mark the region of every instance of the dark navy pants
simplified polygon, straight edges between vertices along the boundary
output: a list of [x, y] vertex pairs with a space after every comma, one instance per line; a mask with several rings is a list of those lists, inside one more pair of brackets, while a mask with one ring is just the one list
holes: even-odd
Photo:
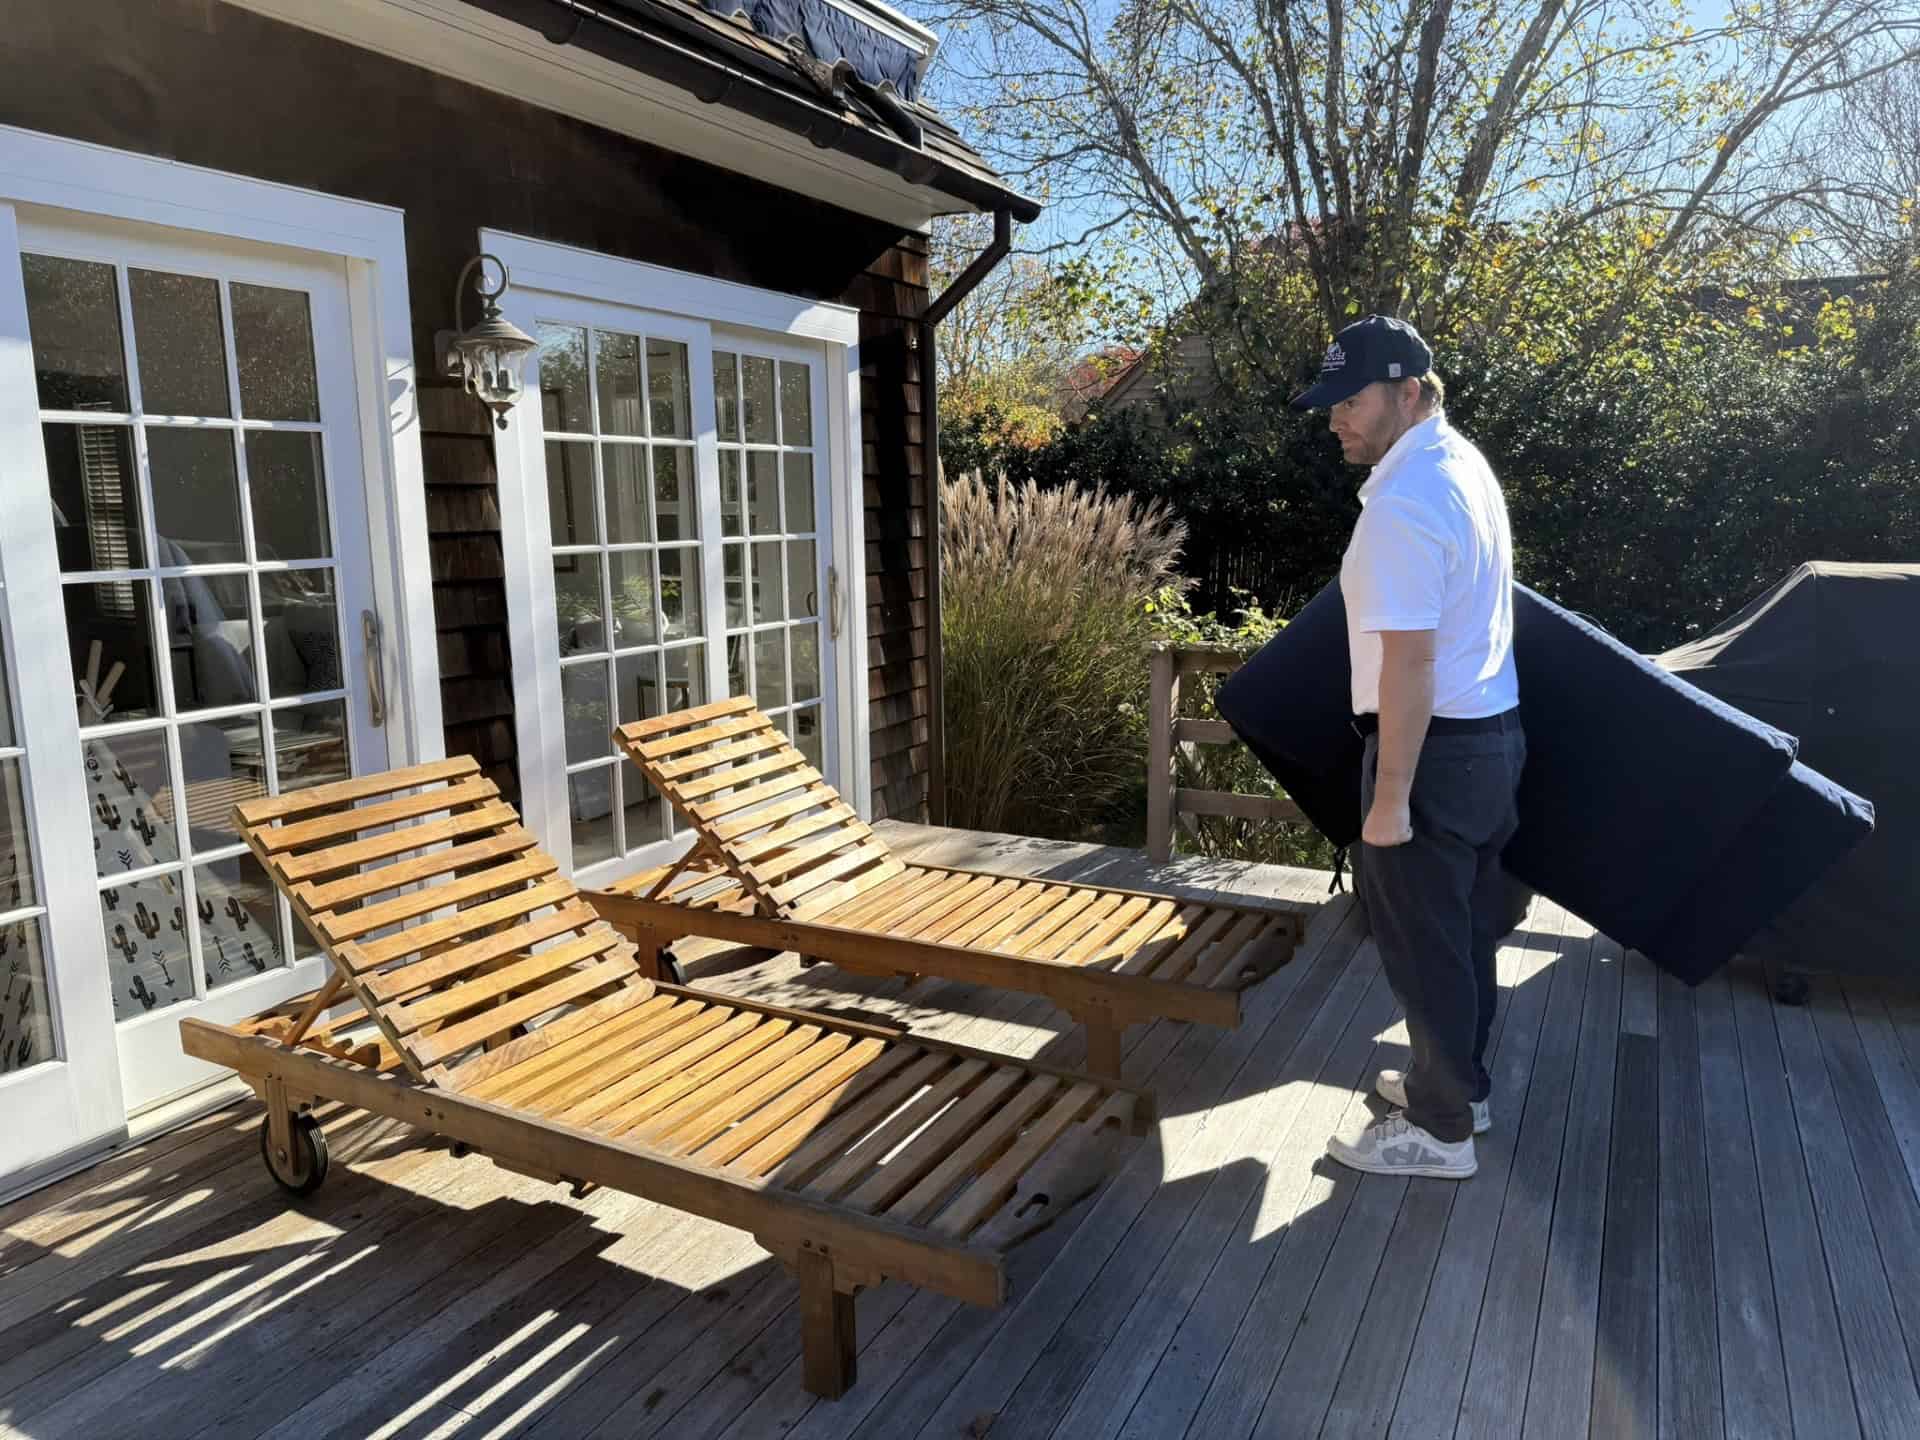
[[[1392, 990], [1406, 1014], [1413, 1056], [1406, 1082], [1408, 1119], [1444, 1141], [1461, 1141], [1471, 1135], [1471, 1102], [1487, 1098], [1491, 1083], [1483, 1061], [1498, 997], [1495, 970], [1496, 945], [1513, 926], [1511, 890], [1498, 858], [1517, 828], [1516, 793], [1525, 758], [1525, 739], [1514, 713], [1502, 729], [1463, 734], [1429, 733], [1420, 754], [1411, 795], [1412, 841], [1395, 847], [1359, 846], [1355, 881]], [[1369, 735], [1362, 772], [1362, 815], [1373, 803], [1379, 736]]]

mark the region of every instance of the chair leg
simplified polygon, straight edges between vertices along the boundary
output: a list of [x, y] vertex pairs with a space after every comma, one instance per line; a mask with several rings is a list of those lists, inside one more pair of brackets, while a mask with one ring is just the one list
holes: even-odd
[[803, 1356], [803, 1382], [806, 1390], [824, 1399], [838, 1399], [856, 1382], [857, 1354], [854, 1296], [835, 1287], [832, 1258], [818, 1250], [801, 1249], [796, 1266], [800, 1289]]
[[1087, 1041], [1086, 1067], [1089, 1073], [1103, 1079], [1120, 1080], [1122, 1067], [1122, 1039], [1123, 1027], [1109, 1018], [1092, 1017], [1086, 1021]]

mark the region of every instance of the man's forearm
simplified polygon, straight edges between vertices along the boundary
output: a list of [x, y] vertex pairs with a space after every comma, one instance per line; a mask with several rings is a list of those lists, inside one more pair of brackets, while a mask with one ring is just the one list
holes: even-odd
[[1378, 763], [1375, 786], [1375, 797], [1397, 806], [1408, 802], [1418, 761], [1433, 712], [1435, 692], [1433, 633], [1429, 632], [1397, 632], [1384, 634], [1378, 737]]

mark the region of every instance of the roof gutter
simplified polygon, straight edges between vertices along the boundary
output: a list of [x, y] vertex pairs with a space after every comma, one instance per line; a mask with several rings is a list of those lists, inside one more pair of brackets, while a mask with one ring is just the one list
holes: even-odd
[[932, 301], [918, 322], [918, 351], [921, 357], [923, 501], [932, 549], [927, 561], [929, 724], [929, 822], [944, 826], [948, 815], [944, 753], [944, 665], [940, 618], [942, 614], [940, 538], [942, 533], [939, 448], [939, 417], [936, 367], [936, 326], [1010, 253], [1012, 213], [1005, 205], [995, 210], [994, 240]]
[[934, 189], [986, 212], [1009, 209], [1025, 223], [1039, 217], [1038, 203], [901, 142], [828, 107], [791, 92], [795, 75], [785, 63], [740, 47], [731, 61], [719, 60], [693, 47], [713, 45], [713, 35], [693, 18], [647, 0], [620, 0], [597, 4], [581, 0], [467, 0], [472, 5], [536, 30], [556, 45], [570, 45], [692, 93], [704, 103], [725, 102], [729, 108], [808, 140], [814, 147], [836, 151], [895, 174], [911, 184]]

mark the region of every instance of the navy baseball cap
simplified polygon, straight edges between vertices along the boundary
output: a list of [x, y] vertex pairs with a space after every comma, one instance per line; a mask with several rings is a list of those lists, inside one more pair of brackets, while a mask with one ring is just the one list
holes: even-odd
[[1345, 400], [1376, 381], [1420, 378], [1432, 369], [1432, 350], [1418, 332], [1402, 320], [1375, 314], [1366, 317], [1340, 330], [1326, 351], [1317, 383], [1292, 398], [1289, 406], [1296, 411], [1328, 408]]

